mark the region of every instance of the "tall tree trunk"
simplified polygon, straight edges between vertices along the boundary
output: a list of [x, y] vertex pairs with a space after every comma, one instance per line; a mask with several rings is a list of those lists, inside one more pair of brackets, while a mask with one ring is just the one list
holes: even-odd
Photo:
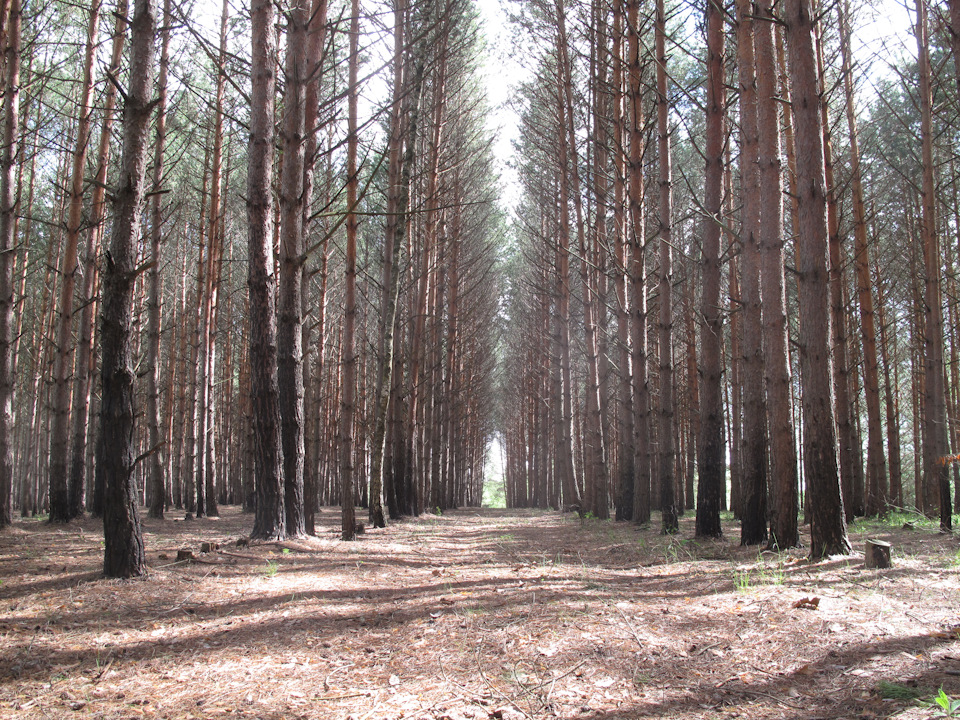
[[873, 516], [886, 513], [888, 501], [887, 472], [883, 446], [883, 429], [881, 417], [873, 291], [872, 287], [864, 196], [860, 162], [859, 140], [854, 103], [854, 94], [847, 3], [843, 2], [838, 6], [846, 111], [850, 146], [852, 202], [855, 242], [855, 265], [860, 314], [864, 364], [864, 385], [866, 396], [868, 429], [867, 482], [867, 515]]
[[897, 396], [899, 384], [895, 382], [891, 383], [891, 365], [895, 356], [889, 349], [882, 277], [878, 268], [874, 274], [878, 290], [877, 299], [877, 307], [880, 343], [880, 353], [883, 364], [887, 442], [890, 470], [890, 501], [897, 508], [904, 508], [900, 446], [900, 416]]
[[[69, 492], [69, 498], [72, 516], [78, 517], [84, 511], [91, 392], [95, 379], [97, 358], [93, 343], [96, 330], [97, 304], [96, 290], [99, 278], [98, 260], [106, 212], [106, 184], [117, 90], [115, 84], [107, 82], [104, 110], [97, 155], [97, 170], [92, 187], [88, 237], [86, 245], [83, 293], [84, 306], [81, 313], [74, 386]], [[106, 72], [115, 77], [119, 71], [126, 38], [128, 0], [119, 0], [116, 7], [110, 65]], [[102, 516], [102, 508], [94, 504], [92, 515], [96, 517]]]
[[704, 209], [708, 216], [703, 219], [703, 272], [702, 312], [704, 320], [701, 336], [702, 355], [700, 365], [703, 375], [700, 390], [699, 480], [696, 521], [696, 534], [700, 537], [720, 537], [722, 533], [720, 517], [720, 502], [725, 486], [725, 467], [722, 437], [723, 414], [721, 389], [723, 355], [721, 350], [723, 337], [720, 297], [721, 274], [720, 253], [724, 144], [724, 124], [725, 108], [723, 11], [716, 0], [707, 0], [705, 4], [707, 44], [707, 67], [708, 77], [706, 111], [706, 135], [704, 197]]
[[[215, 445], [217, 416], [216, 409], [217, 387], [217, 366], [216, 343], [224, 244], [224, 231], [223, 224], [224, 208], [222, 188], [222, 145], [218, 148], [215, 141], [214, 161], [211, 185], [211, 198], [209, 235], [210, 249], [208, 254], [207, 287], [205, 307], [204, 333], [202, 340], [204, 351], [204, 384], [201, 411], [203, 418], [202, 429], [203, 433], [202, 448], [198, 461], [203, 464], [203, 512], [208, 517], [218, 517], [216, 470], [216, 449]], [[219, 136], [222, 132], [222, 127], [214, 132]], [[198, 471], [198, 489], [201, 478]]]
[[[411, 106], [411, 116], [405, 132], [408, 137], [407, 152], [404, 153], [404, 129], [403, 104], [405, 80], [404, 44], [406, 5], [405, 0], [397, 0], [394, 19], [394, 64], [393, 93], [390, 121], [387, 214], [384, 240], [383, 295], [381, 329], [381, 346], [371, 463], [371, 501], [369, 509], [369, 522], [375, 527], [385, 527], [382, 500], [386, 426], [393, 386], [396, 329], [399, 298], [400, 258], [406, 230], [406, 215], [410, 192], [409, 185], [419, 110], [419, 97]], [[422, 69], [415, 81], [414, 93], [418, 96], [422, 88]], [[388, 498], [394, 495], [388, 492]]]
[[[328, 7], [327, 0], [314, 0], [308, 25], [307, 58], [308, 77], [305, 92], [304, 124], [305, 136], [303, 191], [303, 235], [308, 246], [313, 224], [311, 214], [316, 172], [316, 160], [320, 143], [318, 123], [320, 89]], [[315, 323], [317, 338], [314, 348], [316, 354], [315, 371], [310, 390], [313, 402], [305, 400], [304, 419], [306, 425], [304, 442], [307, 449], [304, 470], [304, 527], [308, 534], [315, 534], [315, 517], [317, 506], [320, 430], [320, 392], [324, 362], [326, 306], [325, 302], [327, 251], [328, 240], [324, 229], [325, 238], [321, 244], [320, 272], [322, 289], [321, 296], [316, 304], [317, 316]], [[311, 346], [308, 322], [302, 343], [307, 356]], [[304, 295], [310, 297], [309, 282], [304, 282]]]
[[741, 240], [743, 244], [741, 272], [741, 292], [743, 312], [743, 354], [742, 371], [743, 395], [743, 499], [741, 533], [741, 545], [762, 544], [767, 538], [767, 447], [766, 414], [763, 381], [763, 366], [760, 251], [759, 242], [761, 211], [759, 164], [759, 140], [752, 9], [749, 0], [737, 0], [737, 63], [740, 81], [741, 160], [742, 204]]
[[[599, 519], [609, 519], [609, 511], [607, 454], [608, 450], [604, 430], [605, 404], [601, 315], [604, 299], [600, 291], [600, 268], [599, 249], [607, 245], [607, 145], [599, 139], [605, 134], [605, 118], [607, 111], [608, 86], [607, 71], [608, 61], [606, 13], [605, 5], [594, 2], [591, 11], [595, 19], [596, 36], [593, 43], [594, 56], [591, 61], [591, 81], [594, 85], [593, 114], [593, 134], [596, 139], [593, 161], [594, 218], [595, 232], [588, 237], [586, 232], [580, 232], [581, 278], [585, 341], [588, 369], [586, 441], [590, 451], [590, 463], [591, 489], [586, 506]], [[567, 96], [572, 119], [572, 86]], [[568, 134], [575, 129], [572, 122], [568, 125]], [[573, 152], [575, 163], [577, 154]]]
[[283, 539], [285, 535], [284, 490], [280, 428], [279, 389], [277, 379], [276, 273], [272, 250], [273, 210], [271, 185], [273, 161], [276, 47], [273, 3], [269, 0], [255, 0], [251, 5], [252, 74], [250, 103], [251, 107], [250, 139], [248, 153], [247, 198], [249, 255], [250, 389], [253, 418], [254, 455], [257, 504], [252, 537], [260, 539]]
[[16, 219], [16, 160], [18, 155], [21, 28], [21, 13], [20, 0], [11, 0], [7, 22], [7, 36], [4, 58], [5, 64], [2, 145], [0, 149], [0, 529], [12, 524], [13, 428], [14, 360], [12, 352], [14, 319], [13, 274]]
[[[847, 329], [845, 261], [841, 244], [839, 211], [836, 184], [834, 178], [832, 140], [827, 102], [823, 101], [819, 107], [823, 137], [824, 167], [827, 197], [827, 224], [829, 236], [829, 283], [833, 340], [833, 362], [836, 416], [840, 449], [840, 478], [847, 521], [864, 513], [862, 483], [857, 481], [863, 476], [859, 469], [857, 435], [853, 407], [856, 401], [856, 394], [852, 388], [851, 364]], [[814, 28], [819, 82], [822, 96], [824, 84], [823, 50], [815, 23]]]
[[[743, 386], [741, 374], [742, 362], [742, 305], [739, 281], [739, 266], [736, 250], [736, 240], [733, 233], [729, 233], [727, 241], [727, 252], [731, 255], [727, 273], [730, 298], [730, 388], [731, 401], [730, 423], [730, 505], [735, 519], [742, 520], [742, 454], [743, 450], [742, 433], [742, 408]], [[726, 190], [728, 216], [732, 214], [732, 174], [728, 147], [724, 175], [724, 186]]]
[[793, 547], [799, 544], [797, 459], [791, 401], [790, 373], [784, 271], [784, 242], [782, 224], [782, 180], [779, 101], [775, 39], [776, 19], [772, 0], [760, 0], [758, 7], [760, 15], [754, 29], [754, 40], [756, 49], [761, 202], [762, 207], [760, 233], [763, 344], [773, 501], [770, 523], [770, 545], [782, 549]]
[[225, 69], [227, 54], [227, 32], [229, 16], [229, 3], [224, 0], [221, 11], [220, 40], [217, 74], [214, 127], [214, 144], [211, 168], [211, 191], [208, 235], [210, 248], [208, 255], [207, 288], [205, 304], [204, 335], [202, 339], [204, 350], [204, 372], [205, 384], [203, 392], [203, 452], [199, 461], [203, 463], [204, 499], [204, 511], [207, 517], [219, 516], [218, 504], [216, 431], [218, 419], [217, 409], [217, 347], [216, 343], [225, 238], [225, 217], [223, 156], [224, 152], [224, 101]]
[[[647, 370], [647, 308], [645, 256], [643, 159], [645, 142], [644, 117], [642, 94], [643, 82], [640, 51], [639, 0], [627, 0], [628, 58], [627, 62], [628, 124], [628, 182], [629, 228], [627, 232], [631, 247], [630, 267], [631, 351], [635, 440], [633, 521], [639, 524], [649, 522], [651, 513], [649, 392]], [[664, 527], [673, 527], [676, 508], [668, 508], [663, 523]]]
[[101, 343], [102, 353], [102, 393], [100, 414], [102, 450], [98, 471], [104, 476], [104, 574], [109, 577], [130, 577], [143, 575], [146, 571], [143, 542], [133, 473], [135, 468], [135, 424], [133, 346], [133, 296], [136, 277], [137, 252], [145, 193], [145, 175], [148, 145], [147, 137], [152, 106], [155, 47], [156, 8], [153, 0], [136, 0], [131, 25], [130, 73], [123, 114], [123, 145], [119, 180], [116, 185], [112, 237], [104, 273]]
[[820, 121], [816, 58], [814, 47], [813, 8], [810, 0], [786, 0], [785, 21], [788, 47], [797, 161], [797, 194], [799, 233], [797, 240], [797, 262], [800, 322], [799, 331], [802, 395], [805, 480], [807, 484], [811, 525], [811, 557], [850, 553], [839, 478], [838, 451], [834, 413], [830, 347], [830, 324], [827, 255], [826, 187], [824, 174], [823, 135]]
[[382, 312], [380, 330], [380, 367], [378, 375], [375, 423], [371, 449], [371, 501], [369, 509], [369, 521], [373, 527], [386, 527], [382, 503], [384, 458], [387, 414], [389, 409], [394, 361], [396, 320], [398, 303], [400, 270], [398, 266], [402, 244], [397, 235], [405, 230], [405, 221], [397, 215], [401, 204], [405, 205], [410, 192], [401, 187], [401, 157], [403, 148], [402, 119], [404, 72], [404, 36], [406, 5], [405, 0], [397, 0], [394, 11], [394, 24], [393, 91], [389, 124], [387, 220], [385, 229], [382, 280]]
[[343, 371], [341, 416], [340, 421], [341, 443], [340, 477], [341, 485], [341, 538], [346, 541], [354, 540], [356, 531], [354, 500], [354, 433], [357, 356], [355, 348], [356, 287], [356, 269], [358, 217], [355, 211], [357, 199], [357, 124], [359, 45], [359, 0], [352, 0], [351, 9], [349, 65], [347, 162], [347, 199], [348, 213], [346, 222], [347, 238], [345, 268], [345, 288], [343, 334], [341, 352]]
[[308, 26], [310, 19], [310, 0], [291, 0], [287, 17], [287, 39], [282, 141], [283, 161], [280, 198], [281, 222], [279, 314], [278, 327], [278, 372], [283, 446], [286, 529], [288, 536], [299, 537], [305, 534], [304, 503], [304, 402], [303, 337], [303, 281], [306, 245], [304, 235], [304, 202], [303, 186], [305, 157], [305, 93], [309, 72], [307, 60]]
[[559, 71], [558, 86], [558, 104], [559, 120], [557, 136], [560, 192], [559, 197], [560, 226], [558, 319], [559, 323], [559, 346], [561, 370], [561, 409], [562, 437], [558, 458], [565, 506], [576, 506], [581, 513], [587, 511], [582, 506], [582, 500], [576, 479], [574, 456], [573, 418], [573, 394], [570, 349], [570, 224], [569, 209], [571, 190], [577, 193], [579, 183], [574, 182], [576, 188], [570, 189], [571, 179], [568, 174], [574, 149], [570, 147], [567, 123], [573, 124], [574, 120], [569, 115], [566, 96], [567, 84], [572, 82], [568, 76], [566, 53], [567, 41], [565, 22], [565, 11], [561, 1], [555, 3]]
[[76, 142], [70, 184], [66, 234], [60, 269], [61, 276], [59, 309], [53, 377], [50, 461], [49, 469], [50, 503], [49, 522], [54, 523], [68, 522], [71, 518], [68, 490], [69, 425], [74, 354], [73, 333], [74, 300], [78, 262], [78, 250], [83, 211], [84, 189], [84, 175], [92, 114], [93, 64], [98, 38], [101, 0], [94, 0], [90, 8], [78, 111]]
[[148, 426], [150, 459], [148, 474], [150, 490], [149, 516], [153, 518], [162, 518], [166, 499], [164, 458], [170, 455], [169, 438], [165, 441], [162, 433], [159, 403], [160, 348], [162, 285], [160, 270], [163, 219], [162, 210], [162, 197], [165, 139], [167, 90], [171, 13], [171, 0], [164, 0], [159, 78], [157, 86], [157, 119], [154, 155], [153, 182], [154, 195], [151, 199], [151, 266], [148, 273], [147, 366], [146, 418]]
[[[659, 168], [659, 239], [660, 261], [659, 286], [659, 363], [660, 376], [659, 439], [660, 450], [659, 479], [662, 506], [670, 505], [670, 497], [664, 503], [663, 496], [672, 494], [675, 482], [674, 404], [672, 277], [672, 250], [673, 236], [672, 213], [672, 172], [670, 143], [668, 84], [664, 0], [656, 0], [655, 34], [657, 101], [658, 152]], [[713, 409], [720, 408], [719, 396], [720, 374], [716, 377], [718, 401]], [[722, 168], [718, 166], [717, 189], [722, 178]], [[678, 528], [668, 527], [664, 523], [663, 532], [672, 532]], [[717, 419], [719, 426], [722, 422], [722, 411]], [[716, 269], [717, 279], [719, 275], [719, 265]], [[716, 199], [719, 207], [720, 192]], [[723, 468], [722, 458], [718, 465]], [[719, 224], [716, 228], [719, 235]]]
[[627, 218], [624, 211], [626, 202], [625, 160], [626, 124], [623, 50], [624, 40], [624, 22], [623, 3], [614, 3], [614, 19], [612, 65], [614, 95], [614, 204], [613, 209], [616, 257], [614, 283], [617, 300], [617, 343], [618, 355], [617, 424], [619, 431], [617, 447], [617, 479], [616, 520], [628, 520], [632, 518], [634, 501], [634, 417], [632, 405], [630, 350], [630, 312], [628, 290], [629, 274]]
[[[921, 234], [924, 257], [924, 373], [925, 379], [923, 445], [923, 468], [926, 498], [934, 498], [939, 494], [940, 527], [942, 532], [950, 532], [952, 525], [952, 499], [950, 495], [946, 415], [946, 400], [943, 351], [943, 320], [940, 281], [941, 256], [937, 231], [933, 147], [931, 75], [926, 0], [916, 0], [916, 31], [920, 85], [922, 164]], [[931, 512], [935, 502], [926, 507]]]
[[[44, 373], [40, 369], [51, 365], [53, 348], [43, 329], [52, 326], [53, 300], [57, 286], [57, 279], [54, 270], [58, 263], [56, 252], [60, 245], [60, 234], [55, 232], [48, 243], [44, 265], [45, 269], [38, 316], [40, 321], [31, 338], [27, 376], [32, 378], [29, 394], [31, 407], [29, 421], [20, 424], [21, 431], [18, 446], [23, 449], [29, 445], [39, 445], [40, 407], [45, 394], [43, 388]], [[23, 476], [21, 499], [21, 517], [34, 516], [40, 512], [40, 459], [42, 453], [25, 453], [21, 451], [18, 467]], [[50, 222], [52, 228], [58, 228], [57, 219], [63, 215], [65, 198], [60, 196], [51, 211]], [[57, 186], [66, 187], [68, 157], [64, 153], [62, 166], [58, 167], [55, 177]], [[68, 138], [68, 145], [72, 143], [72, 133]], [[14, 357], [14, 368], [18, 358]]]
[[203, 430], [206, 384], [205, 375], [207, 366], [204, 355], [206, 351], [205, 338], [209, 335], [204, 329], [208, 293], [206, 277], [208, 272], [209, 261], [205, 259], [212, 249], [205, 240], [209, 227], [207, 219], [208, 178], [212, 152], [208, 141], [205, 145], [197, 236], [196, 278], [194, 296], [194, 301], [191, 305], [191, 358], [188, 364], [188, 401], [185, 409], [187, 442], [184, 478], [187, 511], [201, 517], [205, 514], [203, 444], [205, 437]]

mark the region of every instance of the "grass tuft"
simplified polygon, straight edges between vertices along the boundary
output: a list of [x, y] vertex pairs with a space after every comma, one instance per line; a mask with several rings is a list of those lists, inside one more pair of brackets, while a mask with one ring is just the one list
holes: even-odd
[[918, 699], [925, 694], [923, 690], [917, 688], [913, 688], [902, 684], [882, 680], [876, 684], [875, 689], [879, 696], [884, 699], [901, 700], [906, 701]]

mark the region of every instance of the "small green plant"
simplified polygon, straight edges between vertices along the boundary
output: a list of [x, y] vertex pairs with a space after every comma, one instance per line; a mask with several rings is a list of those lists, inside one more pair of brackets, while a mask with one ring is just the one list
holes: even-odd
[[921, 690], [897, 683], [881, 680], [877, 685], [875, 689], [877, 693], [882, 699], [901, 700], [917, 700], [923, 693]]
[[682, 560], [691, 560], [695, 559], [695, 555], [690, 549], [686, 541], [672, 535], [667, 535], [667, 544], [663, 547], [664, 557], [667, 562], [678, 562]]
[[632, 681], [635, 688], [641, 689], [652, 683], [652, 675], [642, 672], [636, 671], [632, 677]]
[[262, 570], [261, 573], [265, 578], [270, 578], [276, 576], [278, 572], [279, 568], [279, 563], [275, 561], [271, 560], [266, 565]]
[[751, 586], [751, 573], [749, 569], [734, 570], [734, 584], [738, 592], [747, 592]]
[[284, 547], [282, 550], [282, 554], [287, 555], [291, 553], [291, 552], [290, 548], [288, 548]]
[[778, 552], [776, 565], [767, 567], [762, 557], [762, 555], [758, 556], [758, 564], [763, 568], [760, 575], [760, 579], [763, 584], [768, 584], [777, 586], [781, 586], [785, 583], [786, 577], [784, 566], [784, 556]]
[[960, 700], [954, 699], [947, 695], [941, 686], [938, 693], [931, 701], [931, 706], [937, 706], [933, 708], [935, 717], [950, 718], [955, 718], [960, 717]]

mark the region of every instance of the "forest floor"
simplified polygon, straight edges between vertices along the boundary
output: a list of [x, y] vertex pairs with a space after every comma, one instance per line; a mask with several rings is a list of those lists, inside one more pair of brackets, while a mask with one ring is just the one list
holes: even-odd
[[[339, 513], [329, 508], [318, 516], [318, 538], [238, 547], [253, 519], [227, 507], [221, 519], [144, 521], [149, 574], [145, 580], [119, 581], [101, 578], [102, 531], [93, 519], [56, 527], [40, 521], [20, 521], [0, 535], [0, 718], [110, 718], [415, 719], [430, 720], [551, 718], [934, 718], [927, 701], [942, 687], [950, 697], [960, 697], [960, 543], [923, 523], [857, 524], [851, 531], [855, 554], [811, 563], [802, 549], [778, 554], [738, 546], [739, 527], [726, 521], [723, 541], [694, 541], [691, 513], [682, 519], [680, 536], [664, 537], [651, 528], [538, 511], [466, 510], [398, 522], [348, 543], [338, 541]], [[862, 551], [865, 537], [876, 537], [893, 543], [893, 569], [865, 570]], [[196, 561], [176, 562], [179, 548], [192, 548]], [[221, 549], [200, 555], [200, 542], [220, 542]]]

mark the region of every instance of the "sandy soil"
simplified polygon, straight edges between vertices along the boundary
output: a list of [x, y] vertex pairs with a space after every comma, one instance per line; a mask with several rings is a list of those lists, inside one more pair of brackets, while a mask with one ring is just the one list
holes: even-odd
[[[367, 532], [352, 544], [337, 540], [338, 513], [324, 510], [319, 537], [276, 544], [237, 546], [253, 519], [227, 507], [221, 519], [145, 521], [150, 577], [132, 582], [101, 579], [102, 532], [91, 519], [65, 526], [25, 520], [0, 534], [0, 718], [419, 718], [436, 720], [470, 718], [933, 718], [928, 701], [939, 687], [960, 698], [960, 543], [920, 523], [856, 526], [852, 533], [856, 554], [809, 563], [801, 550], [780, 554], [738, 547], [738, 526], [728, 522], [724, 541], [695, 542], [689, 514], [677, 537], [662, 537], [657, 530], [548, 512], [472, 510], [414, 519]], [[864, 569], [863, 540], [869, 536], [888, 540], [894, 547], [892, 570]], [[179, 548], [192, 548], [198, 560], [176, 562]], [[218, 542], [221, 549], [201, 555], [200, 542]]]

